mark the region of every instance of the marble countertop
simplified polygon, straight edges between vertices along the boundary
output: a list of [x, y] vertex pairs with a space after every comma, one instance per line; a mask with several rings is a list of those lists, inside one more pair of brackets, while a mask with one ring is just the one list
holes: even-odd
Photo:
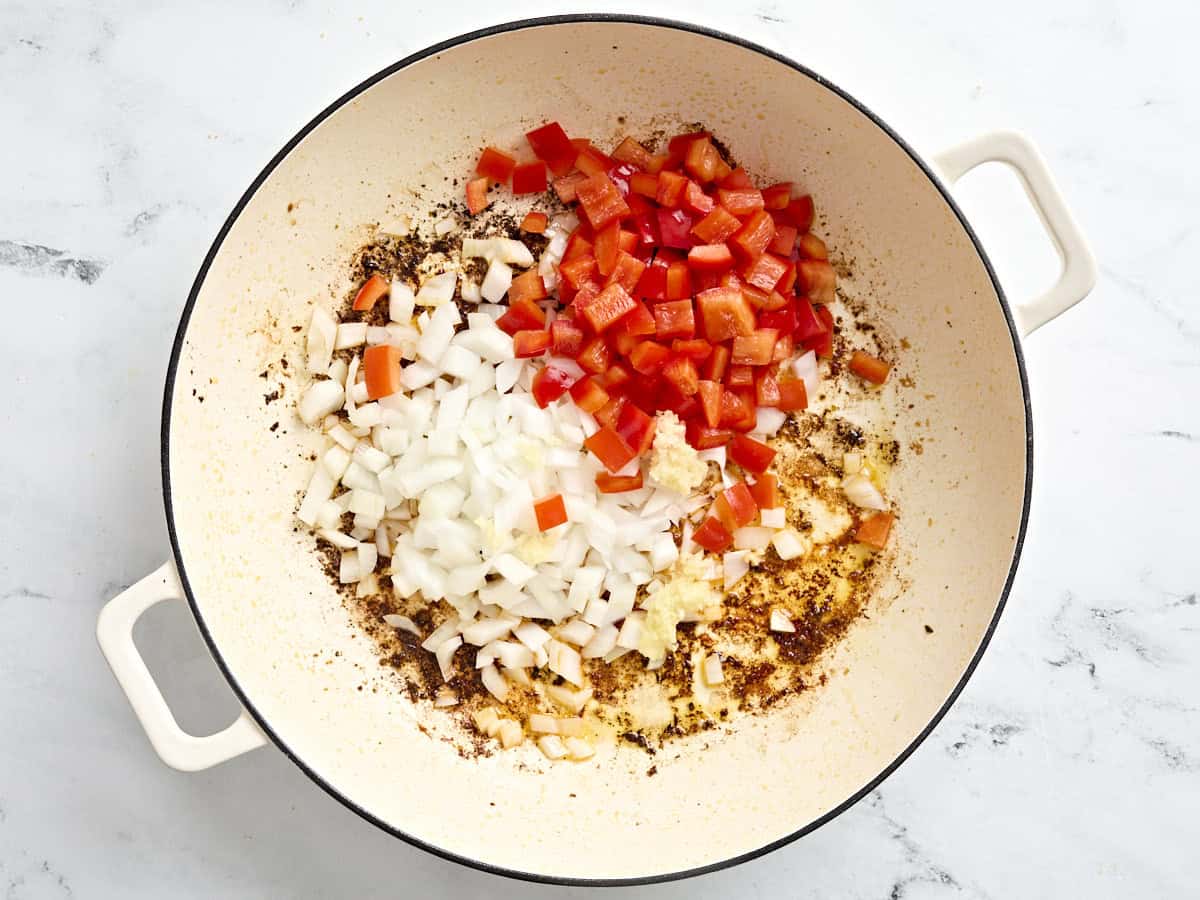
[[[1197, 892], [1200, 797], [1200, 559], [1196, 510], [1200, 502], [1200, 312], [1195, 295], [1200, 185], [1193, 168], [1200, 128], [1194, 40], [1198, 25], [1170, 3], [847, 4], [694, 2], [685, 16], [785, 51], [850, 90], [925, 152], [1000, 126], [1026, 131], [1039, 143], [1101, 262], [1094, 295], [1026, 343], [1036, 425], [1035, 498], [1022, 566], [993, 644], [959, 702], [922, 747], [881, 788], [829, 825], [766, 858], [698, 880], [611, 894], [667, 898], [815, 896], [878, 898], [1188, 896]], [[10, 324], [0, 331], [4, 436], [0, 449], [0, 724], [0, 892], [6, 897], [545, 897], [588, 893], [504, 881], [441, 861], [380, 833], [321, 792], [279, 753], [265, 749], [192, 777], [161, 766], [96, 649], [93, 630], [100, 605], [168, 557], [158, 469], [158, 408], [170, 341], [191, 280], [221, 220], [262, 165], [314, 112], [373, 71], [433, 41], [491, 22], [570, 10], [564, 2], [494, 2], [482, 16], [461, 0], [406, 5], [384, 0], [337, 4], [305, 0], [146, 5], [116, 0], [101, 4], [8, 4], [0, 8], [0, 292]], [[139, 638], [184, 726], [200, 731], [227, 723], [236, 708], [181, 605], [157, 607], [141, 624]], [[1001, 171], [970, 176], [961, 191], [1012, 297], [1028, 296], [1051, 277], [1053, 258], [1012, 180]], [[680, 6], [646, 0], [610, 9], [679, 16]]]

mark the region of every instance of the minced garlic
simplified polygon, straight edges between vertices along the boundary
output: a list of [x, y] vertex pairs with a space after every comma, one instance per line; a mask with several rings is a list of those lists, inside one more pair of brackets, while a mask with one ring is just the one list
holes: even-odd
[[668, 410], [658, 413], [649, 474], [652, 480], [671, 490], [687, 495], [704, 481], [707, 474], [707, 463], [700, 459], [696, 450], [687, 443], [685, 437], [686, 428], [675, 413]]
[[654, 593], [646, 605], [646, 614], [637, 649], [650, 660], [661, 659], [669, 648], [673, 650], [677, 646], [676, 629], [685, 618], [695, 617], [711, 607], [719, 608], [722, 596], [705, 577], [711, 572], [698, 554], [684, 554], [672, 571], [670, 580]]

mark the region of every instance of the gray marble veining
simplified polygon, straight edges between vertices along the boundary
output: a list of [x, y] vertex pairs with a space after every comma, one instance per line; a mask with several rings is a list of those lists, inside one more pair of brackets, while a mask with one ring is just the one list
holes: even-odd
[[[1200, 13], [1165, 0], [1136, 4], [812, 4], [764, 2], [746, 7], [700, 0], [682, 10], [657, 1], [608, 8], [689, 18], [757, 40], [803, 61], [861, 98], [921, 150], [933, 151], [992, 127], [1018, 127], [1037, 139], [1102, 263], [1094, 295], [1026, 343], [1035, 414], [1036, 487], [1023, 564], [992, 646], [957, 705], [906, 765], [857, 806], [805, 839], [754, 863], [681, 884], [612, 892], [627, 897], [1195, 897], [1200, 827], [1200, 556], [1195, 549], [1200, 488], [1200, 306], [1196, 303], [1198, 83], [1194, 60]], [[99, 606], [168, 555], [157, 473], [159, 399], [171, 339], [193, 273], [229, 208], [262, 165], [312, 113], [368, 74], [428, 43], [485, 23], [570, 9], [566, 0], [495, 3], [483, 14], [460, 0], [432, 4], [273, 2], [0, 4], [0, 294], [4, 300], [0, 534], [0, 895], [13, 898], [106, 897], [579, 896], [588, 892], [510, 883], [445, 863], [380, 834], [319, 791], [279, 754], [264, 749], [212, 771], [186, 777], [160, 766], [96, 650], [92, 631]], [[147, 617], [139, 636], [173, 706], [189, 728], [218, 728], [236, 709], [182, 608]], [[1013, 297], [1041, 289], [1030, 261], [1045, 255], [1045, 238], [1008, 213], [1012, 186], [969, 176], [960, 193]]]

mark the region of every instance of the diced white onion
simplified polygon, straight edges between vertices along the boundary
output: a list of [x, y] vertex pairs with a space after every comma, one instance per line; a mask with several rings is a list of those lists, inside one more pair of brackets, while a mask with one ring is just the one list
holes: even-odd
[[781, 610], [777, 608], [772, 608], [769, 619], [769, 628], [773, 631], [780, 632], [795, 633], [795, 627], [790, 618]]
[[761, 509], [759, 513], [761, 523], [764, 527], [769, 528], [778, 529], [786, 527], [786, 510], [782, 507]]
[[359, 322], [343, 322], [337, 326], [334, 349], [339, 350], [346, 349], [364, 344], [366, 340], [366, 334], [367, 324]]
[[331, 362], [335, 344], [338, 325], [331, 313], [322, 307], [315, 305], [307, 337], [306, 346], [307, 359], [309, 371], [315, 374], [325, 373]]
[[772, 539], [772, 544], [778, 556], [785, 561], [793, 559], [803, 555], [809, 551], [809, 541], [791, 528], [786, 528], [777, 532]]
[[312, 425], [342, 407], [345, 399], [345, 393], [341, 384], [331, 379], [315, 381], [303, 395], [298, 405], [298, 414], [303, 422]]
[[842, 488], [848, 500], [860, 507], [875, 510], [886, 510], [888, 505], [869, 477], [859, 472], [846, 477], [842, 482]]

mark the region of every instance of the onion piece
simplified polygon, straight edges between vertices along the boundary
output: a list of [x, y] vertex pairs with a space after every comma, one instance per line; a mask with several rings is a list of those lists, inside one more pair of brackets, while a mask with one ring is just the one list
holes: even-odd
[[568, 737], [563, 740], [567, 756], [574, 761], [585, 761], [593, 757], [595, 752], [591, 744], [587, 741], [578, 737]]
[[887, 509], [887, 503], [873, 483], [866, 475], [859, 472], [842, 479], [842, 488], [847, 498], [856, 505], [863, 508], [882, 511]]
[[487, 665], [480, 670], [480, 679], [484, 686], [500, 703], [506, 700], [509, 689], [508, 683], [494, 665]]
[[415, 306], [415, 294], [411, 287], [405, 282], [395, 278], [390, 284], [389, 297], [389, 318], [392, 322], [407, 326], [412, 320]]
[[810, 545], [807, 539], [791, 528], [785, 528], [774, 535], [772, 543], [778, 556], [785, 561], [793, 559], [808, 553]]
[[761, 509], [759, 513], [761, 525], [767, 528], [780, 529], [786, 527], [786, 510], [782, 507]]
[[455, 272], [449, 271], [434, 276], [423, 283], [415, 296], [415, 304], [430, 307], [437, 307], [448, 303], [453, 299], [458, 277]]
[[724, 679], [722, 665], [719, 656], [714, 654], [706, 657], [703, 662], [702, 671], [703, 678], [706, 684], [710, 686], [716, 686], [723, 683]]
[[325, 416], [335, 412], [342, 407], [345, 399], [345, 392], [341, 384], [331, 379], [325, 379], [313, 383], [302, 397], [297, 408], [301, 420], [309, 425], [315, 424]]
[[795, 627], [790, 618], [781, 610], [777, 608], [772, 608], [769, 619], [769, 627], [771, 631], [790, 633], [795, 633]]
[[420, 632], [413, 620], [406, 616], [389, 613], [383, 615], [382, 619], [385, 623], [394, 628], [406, 631], [420, 637]]
[[562, 759], [567, 756], [568, 752], [561, 738], [556, 735], [543, 735], [537, 739], [537, 745], [543, 754], [549, 759], [553, 761]]
[[314, 306], [306, 342], [306, 352], [309, 371], [315, 374], [324, 374], [332, 361], [338, 326], [337, 321], [329, 311], [319, 306]]

